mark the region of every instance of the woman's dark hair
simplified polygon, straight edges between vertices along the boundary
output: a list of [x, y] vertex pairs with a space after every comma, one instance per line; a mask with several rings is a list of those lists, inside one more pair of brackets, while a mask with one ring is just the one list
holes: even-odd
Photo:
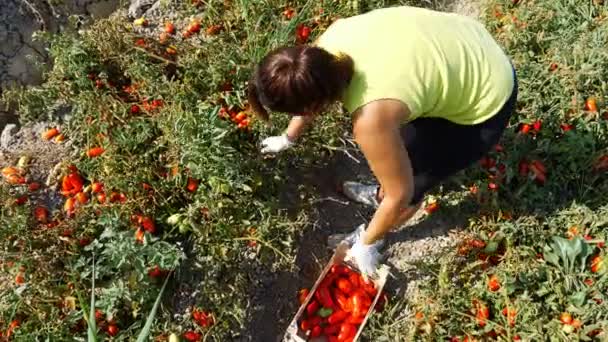
[[255, 70], [249, 82], [248, 89], [248, 99], [250, 107], [261, 119], [267, 121], [269, 117], [266, 108], [275, 111], [301, 115], [316, 111], [339, 99], [342, 93], [351, 81], [354, 70], [353, 60], [347, 55], [336, 56], [321, 48], [307, 45], [279, 48], [266, 55]]

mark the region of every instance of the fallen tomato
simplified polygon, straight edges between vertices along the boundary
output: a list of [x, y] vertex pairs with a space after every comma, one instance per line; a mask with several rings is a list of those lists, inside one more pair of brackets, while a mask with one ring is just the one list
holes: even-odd
[[43, 139], [48, 141], [49, 140], [53, 138], [59, 134], [59, 130], [56, 128], [51, 128], [43, 133], [42, 136]]
[[306, 301], [306, 299], [308, 296], [310, 292], [309, 289], [305, 288], [303, 289], [301, 289], [298, 294], [299, 303], [302, 304]]
[[164, 26], [164, 32], [172, 35], [173, 34], [175, 33], [175, 28], [174, 24], [170, 22], [166, 22]]
[[189, 177], [187, 183], [187, 190], [192, 193], [195, 192], [196, 192], [197, 189], [199, 184], [199, 180]]
[[188, 331], [183, 334], [184, 339], [189, 342], [199, 342], [202, 337], [203, 336], [199, 333], [192, 331]]
[[311, 32], [311, 28], [305, 25], [301, 24], [299, 24], [296, 28], [296, 38], [299, 43], [303, 43], [307, 42]]
[[34, 210], [34, 216], [37, 222], [42, 223], [47, 223], [49, 213], [47, 209], [48, 208], [46, 208], [42, 206], [37, 206]]
[[589, 97], [585, 102], [584, 106], [584, 110], [590, 112], [598, 112], [597, 104], [595, 98], [593, 97]]
[[499, 290], [501, 288], [500, 279], [495, 275], [490, 275], [488, 279], [488, 284], [487, 282], [488, 288], [491, 292], [495, 292]]
[[602, 272], [604, 269], [604, 262], [602, 257], [603, 256], [597, 255], [593, 257], [591, 261], [591, 272], [596, 273]]
[[93, 158], [97, 157], [101, 155], [105, 152], [105, 149], [102, 147], [94, 147], [87, 150], [86, 154], [89, 158]]

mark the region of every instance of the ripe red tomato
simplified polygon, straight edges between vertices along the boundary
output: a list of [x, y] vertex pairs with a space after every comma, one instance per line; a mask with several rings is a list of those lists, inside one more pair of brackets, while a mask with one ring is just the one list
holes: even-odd
[[301, 289], [298, 294], [299, 303], [302, 304], [304, 303], [306, 299], [309, 294], [309, 289], [305, 288], [303, 289]]
[[86, 153], [89, 158], [93, 158], [97, 157], [101, 155], [105, 152], [105, 149], [102, 147], [94, 147], [92, 148], [88, 149]]
[[141, 111], [139, 106], [134, 104], [130, 108], [130, 113], [133, 114], [137, 114], [141, 112], [139, 111]]
[[313, 316], [317, 311], [319, 308], [319, 304], [316, 300], [312, 300], [308, 305], [307, 304], [306, 311], [309, 316]]
[[311, 337], [319, 337], [322, 333], [323, 330], [321, 326], [317, 325], [315, 325], [312, 329], [311, 333]]
[[109, 324], [107, 327], [107, 333], [111, 336], [116, 336], [118, 334], [119, 330], [119, 329], [116, 325], [112, 324]]
[[309, 37], [312, 29], [305, 25], [301, 24], [296, 27], [296, 37], [298, 42], [303, 43], [307, 41]]
[[154, 220], [147, 216], [144, 216], [140, 218], [141, 222], [140, 223], [143, 229], [148, 232], [154, 234], [156, 231]]
[[340, 310], [338, 310], [331, 314], [328, 318], [328, 323], [331, 325], [333, 325], [341, 322], [348, 317], [349, 314], [347, 312]]
[[197, 189], [199, 184], [199, 180], [189, 177], [188, 179], [187, 186], [187, 190], [190, 192], [195, 192]]
[[202, 335], [193, 331], [188, 331], [183, 334], [184, 339], [189, 342], [199, 342], [202, 337]]
[[495, 275], [490, 275], [487, 285], [489, 290], [492, 292], [494, 292], [498, 291], [501, 287], [500, 281], [498, 277]]
[[87, 203], [88, 201], [88, 196], [83, 192], [78, 192], [75, 197], [78, 203], [83, 204]]
[[167, 22], [166, 24], [165, 22], [164, 30], [166, 33], [171, 34], [171, 35], [175, 33], [175, 27], [173, 23], [169, 22]]
[[353, 292], [353, 287], [351, 283], [348, 279], [341, 277], [336, 280], [336, 284], [338, 289], [339, 289], [346, 294], [349, 295]]
[[200, 22], [196, 21], [193, 21], [188, 27], [187, 31], [192, 34], [200, 32], [201, 26]]
[[353, 287], [356, 288], [360, 286], [360, 275], [356, 273], [350, 273], [348, 276], [348, 278]]
[[34, 216], [37, 222], [44, 223], [46, 223], [48, 219], [49, 212], [48, 211], [45, 207], [41, 206], [37, 206], [34, 210]]
[[598, 111], [597, 104], [595, 98], [591, 97], [585, 101], [584, 108], [585, 111], [593, 112], [597, 112]]
[[56, 128], [51, 128], [43, 133], [42, 136], [44, 140], [49, 140], [59, 134], [59, 130]]
[[338, 336], [338, 341], [344, 341], [355, 336], [357, 331], [357, 330], [354, 325], [346, 323], [343, 323], [341, 327], [340, 332]]
[[102, 191], [103, 189], [103, 184], [99, 182], [93, 182], [91, 185], [91, 189], [92, 193], [98, 193]]
[[338, 293], [334, 293], [335, 298], [339, 308], [344, 311], [347, 312], [351, 312], [352, 310], [352, 305], [348, 298], [343, 294], [340, 292], [336, 292]]

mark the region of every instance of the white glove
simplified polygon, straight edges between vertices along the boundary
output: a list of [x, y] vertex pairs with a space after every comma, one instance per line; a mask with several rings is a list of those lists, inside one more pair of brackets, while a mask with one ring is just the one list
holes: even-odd
[[277, 153], [285, 150], [291, 147], [294, 143], [289, 140], [286, 134], [279, 136], [275, 136], [269, 137], [263, 140], [261, 144], [262, 146], [261, 153], [265, 154], [268, 153]]
[[363, 231], [356, 240], [354, 244], [347, 253], [346, 260], [350, 260], [354, 262], [361, 272], [364, 277], [368, 277], [374, 275], [378, 269], [378, 265], [381, 255], [379, 249], [382, 243], [380, 240], [370, 245], [365, 245], [362, 241], [362, 236], [364, 233]]

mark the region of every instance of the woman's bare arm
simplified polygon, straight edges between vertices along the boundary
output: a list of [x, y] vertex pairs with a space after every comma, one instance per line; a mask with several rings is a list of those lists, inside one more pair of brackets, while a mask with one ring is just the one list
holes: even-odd
[[360, 112], [355, 115], [354, 128], [355, 139], [366, 158], [374, 174], [384, 190], [384, 197], [367, 228], [363, 241], [364, 244], [370, 244], [384, 237], [384, 235], [399, 223], [401, 209], [407, 206], [411, 200], [413, 192], [413, 172], [410, 160], [400, 134], [399, 127], [407, 111], [402, 104], [391, 101], [382, 100], [366, 105]]
[[286, 131], [287, 137], [291, 142], [295, 142], [304, 132], [308, 127], [314, 120], [314, 115], [306, 115], [304, 116], [295, 116], [291, 119]]

